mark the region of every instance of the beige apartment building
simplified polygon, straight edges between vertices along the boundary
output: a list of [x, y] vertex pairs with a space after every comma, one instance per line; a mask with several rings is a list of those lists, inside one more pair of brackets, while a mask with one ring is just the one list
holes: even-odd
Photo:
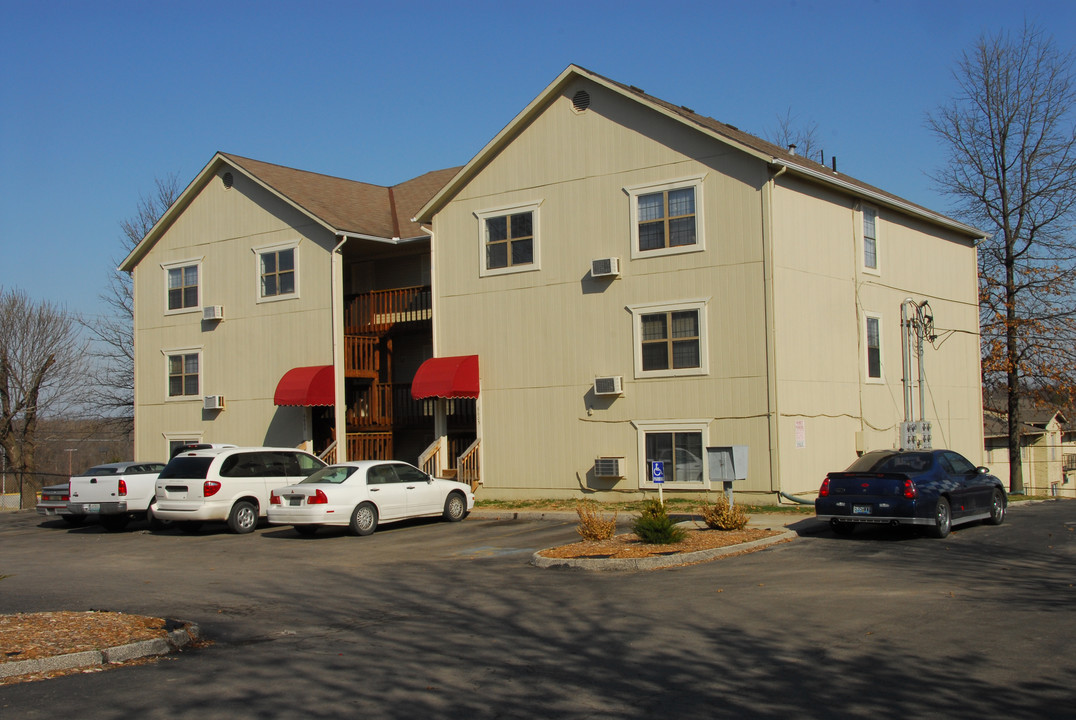
[[464, 167], [435, 172], [388, 189], [218, 154], [122, 266], [135, 274], [136, 458], [157, 458], [178, 440], [304, 445], [338, 458], [396, 457], [480, 483], [483, 497], [624, 497], [655, 491], [701, 493], [721, 488], [708, 448], [740, 447], [748, 460], [733, 488], [740, 494], [773, 497], [777, 492], [812, 496], [827, 471], [845, 467], [861, 451], [899, 446], [908, 393], [919, 397], [918, 377], [903, 369], [902, 303], [929, 304], [935, 329], [923, 351], [922, 415], [932, 423], [932, 442], [983, 461], [975, 244], [980, 232], [746, 133], [578, 67], [570, 65]]

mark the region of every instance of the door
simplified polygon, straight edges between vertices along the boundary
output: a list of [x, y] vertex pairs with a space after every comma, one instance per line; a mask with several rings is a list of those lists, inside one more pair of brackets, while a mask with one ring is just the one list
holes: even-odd
[[379, 517], [386, 520], [397, 519], [405, 516], [407, 503], [405, 486], [398, 478], [391, 465], [378, 465], [369, 468], [366, 475], [367, 489], [370, 499], [377, 505]]
[[951, 451], [947, 451], [942, 454], [942, 463], [958, 487], [953, 491], [952, 496], [954, 500], [952, 510], [954, 518], [985, 511], [988, 506], [992, 489], [983, 480], [975, 466], [960, 454]]
[[441, 490], [436, 483], [430, 482], [427, 474], [412, 466], [402, 463], [397, 463], [392, 466], [406, 491], [407, 505], [407, 515], [412, 516], [424, 515], [442, 512], [442, 505]]

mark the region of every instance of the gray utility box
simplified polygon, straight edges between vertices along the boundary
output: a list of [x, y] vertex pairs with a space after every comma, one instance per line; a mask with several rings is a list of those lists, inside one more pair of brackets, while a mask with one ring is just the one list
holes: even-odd
[[707, 454], [709, 478], [711, 483], [722, 483], [731, 507], [733, 499], [732, 482], [746, 480], [748, 471], [748, 446], [742, 445], [716, 446], [706, 448]]

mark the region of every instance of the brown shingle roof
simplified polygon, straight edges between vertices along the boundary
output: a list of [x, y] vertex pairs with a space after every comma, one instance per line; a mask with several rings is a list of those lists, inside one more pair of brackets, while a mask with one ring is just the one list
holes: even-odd
[[386, 238], [409, 238], [424, 235], [418, 224], [410, 221], [418, 209], [455, 174], [458, 168], [433, 171], [391, 187], [380, 186], [286, 167], [221, 152], [221, 157], [338, 232]]

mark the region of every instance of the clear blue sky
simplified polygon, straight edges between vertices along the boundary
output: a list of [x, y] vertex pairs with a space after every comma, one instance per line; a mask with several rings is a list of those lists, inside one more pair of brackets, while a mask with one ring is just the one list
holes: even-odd
[[827, 158], [836, 154], [841, 171], [942, 212], [950, 207], [926, 176], [942, 162], [941, 145], [924, 129], [924, 115], [954, 93], [953, 62], [984, 31], [1019, 30], [1026, 18], [1048, 29], [1063, 48], [1076, 48], [1076, 3], [1071, 0], [868, 0], [646, 1], [363, 2], [187, 0], [183, 2], [0, 0], [0, 284], [90, 315], [103, 311], [97, 297], [113, 260], [122, 255], [119, 222], [133, 215], [140, 196], [153, 192], [154, 179], [175, 173], [185, 186], [218, 150], [321, 173], [389, 186], [431, 170], [465, 163], [571, 62], [762, 136], [787, 112], [818, 125]]

